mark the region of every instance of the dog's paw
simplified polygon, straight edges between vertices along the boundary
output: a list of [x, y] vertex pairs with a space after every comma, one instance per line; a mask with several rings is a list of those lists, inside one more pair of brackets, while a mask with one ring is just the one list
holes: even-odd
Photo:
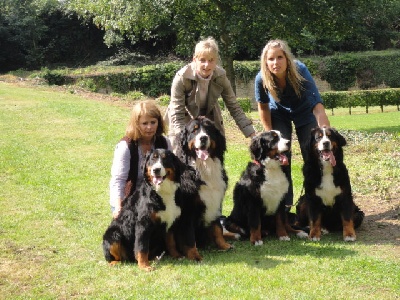
[[226, 243], [219, 245], [218, 248], [219, 251], [224, 251], [222, 252], [228, 251], [234, 249], [234, 246], [228, 243]]
[[263, 241], [261, 240], [257, 240], [259, 241], [255, 241], [254, 244], [255, 246], [259, 246], [263, 245]]
[[202, 257], [199, 253], [197, 248], [195, 247], [191, 248], [187, 251], [186, 257], [190, 260], [198, 261], [202, 261]]
[[237, 233], [235, 235], [234, 233], [234, 237], [236, 240], [240, 240], [241, 239], [241, 235]]
[[290, 237], [288, 236], [280, 236], [279, 239], [281, 241], [290, 241]]
[[352, 242], [356, 241], [356, 237], [354, 236], [345, 236], [344, 239], [345, 242]]
[[111, 261], [110, 263], [109, 261], [109, 266], [113, 267], [121, 263], [120, 261]]
[[306, 232], [302, 231], [298, 232], [296, 235], [298, 236], [296, 237], [303, 238], [307, 238], [308, 236], [308, 234]]
[[321, 234], [325, 235], [328, 234], [329, 234], [329, 232], [326, 228], [322, 228], [321, 230]]
[[320, 237], [311, 237], [309, 238], [310, 240], [315, 242], [320, 241]]
[[139, 268], [143, 271], [147, 272], [151, 272], [155, 270], [155, 267], [151, 266], [139, 266]]

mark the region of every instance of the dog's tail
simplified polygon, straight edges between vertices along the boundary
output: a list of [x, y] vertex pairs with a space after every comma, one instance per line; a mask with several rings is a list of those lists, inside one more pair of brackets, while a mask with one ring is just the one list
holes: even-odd
[[364, 212], [356, 205], [355, 206], [354, 214], [353, 216], [354, 228], [358, 228], [362, 223], [365, 216]]
[[104, 256], [106, 261], [110, 263], [117, 261], [133, 260], [133, 252], [130, 256], [127, 252], [128, 249], [126, 249], [123, 247], [121, 242], [123, 238], [123, 235], [119, 228], [113, 227], [109, 227], [103, 236], [103, 250]]

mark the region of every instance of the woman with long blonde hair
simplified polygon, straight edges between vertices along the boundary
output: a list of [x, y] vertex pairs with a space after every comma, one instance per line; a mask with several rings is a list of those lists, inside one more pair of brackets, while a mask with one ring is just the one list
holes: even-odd
[[[258, 104], [258, 110], [264, 130], [268, 131], [273, 129], [279, 130], [284, 138], [292, 140], [292, 123], [294, 125], [300, 146], [303, 159], [304, 161], [306, 158], [311, 129], [317, 126], [330, 126], [323, 103], [315, 83], [308, 69], [302, 62], [295, 60], [287, 43], [282, 40], [277, 39], [268, 41], [261, 54], [261, 69], [255, 79], [255, 98]], [[290, 183], [288, 194], [286, 195], [285, 202], [288, 207], [293, 204], [293, 190], [290, 165], [291, 158], [288, 152], [289, 166], [284, 167], [285, 171]]]

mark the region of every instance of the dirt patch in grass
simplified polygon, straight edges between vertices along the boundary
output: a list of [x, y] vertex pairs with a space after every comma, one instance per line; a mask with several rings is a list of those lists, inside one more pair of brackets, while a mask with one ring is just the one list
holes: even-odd
[[387, 200], [380, 200], [377, 196], [359, 195], [355, 195], [355, 201], [359, 207], [365, 212], [365, 218], [363, 223], [357, 231], [358, 235], [358, 240], [364, 243], [381, 244], [385, 244], [389, 243], [400, 247], [400, 223], [399, 219], [400, 215], [399, 193], [394, 198]]

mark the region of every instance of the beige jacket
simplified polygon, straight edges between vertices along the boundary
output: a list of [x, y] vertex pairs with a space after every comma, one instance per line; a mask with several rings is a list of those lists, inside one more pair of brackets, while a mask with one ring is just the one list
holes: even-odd
[[[191, 119], [197, 117], [199, 114], [198, 98], [197, 93], [198, 93], [195, 69], [194, 63], [190, 63], [178, 71], [174, 77], [171, 89], [171, 99], [165, 115], [165, 121], [169, 128], [169, 135], [172, 138], [180, 132]], [[207, 101], [208, 105], [206, 117], [214, 121], [218, 129], [225, 134], [221, 112], [218, 102], [218, 98], [222, 97], [226, 107], [235, 121], [239, 128], [246, 137], [255, 132], [252, 121], [248, 119], [237, 101], [232, 87], [224, 69], [217, 66], [213, 73], [208, 90]]]

